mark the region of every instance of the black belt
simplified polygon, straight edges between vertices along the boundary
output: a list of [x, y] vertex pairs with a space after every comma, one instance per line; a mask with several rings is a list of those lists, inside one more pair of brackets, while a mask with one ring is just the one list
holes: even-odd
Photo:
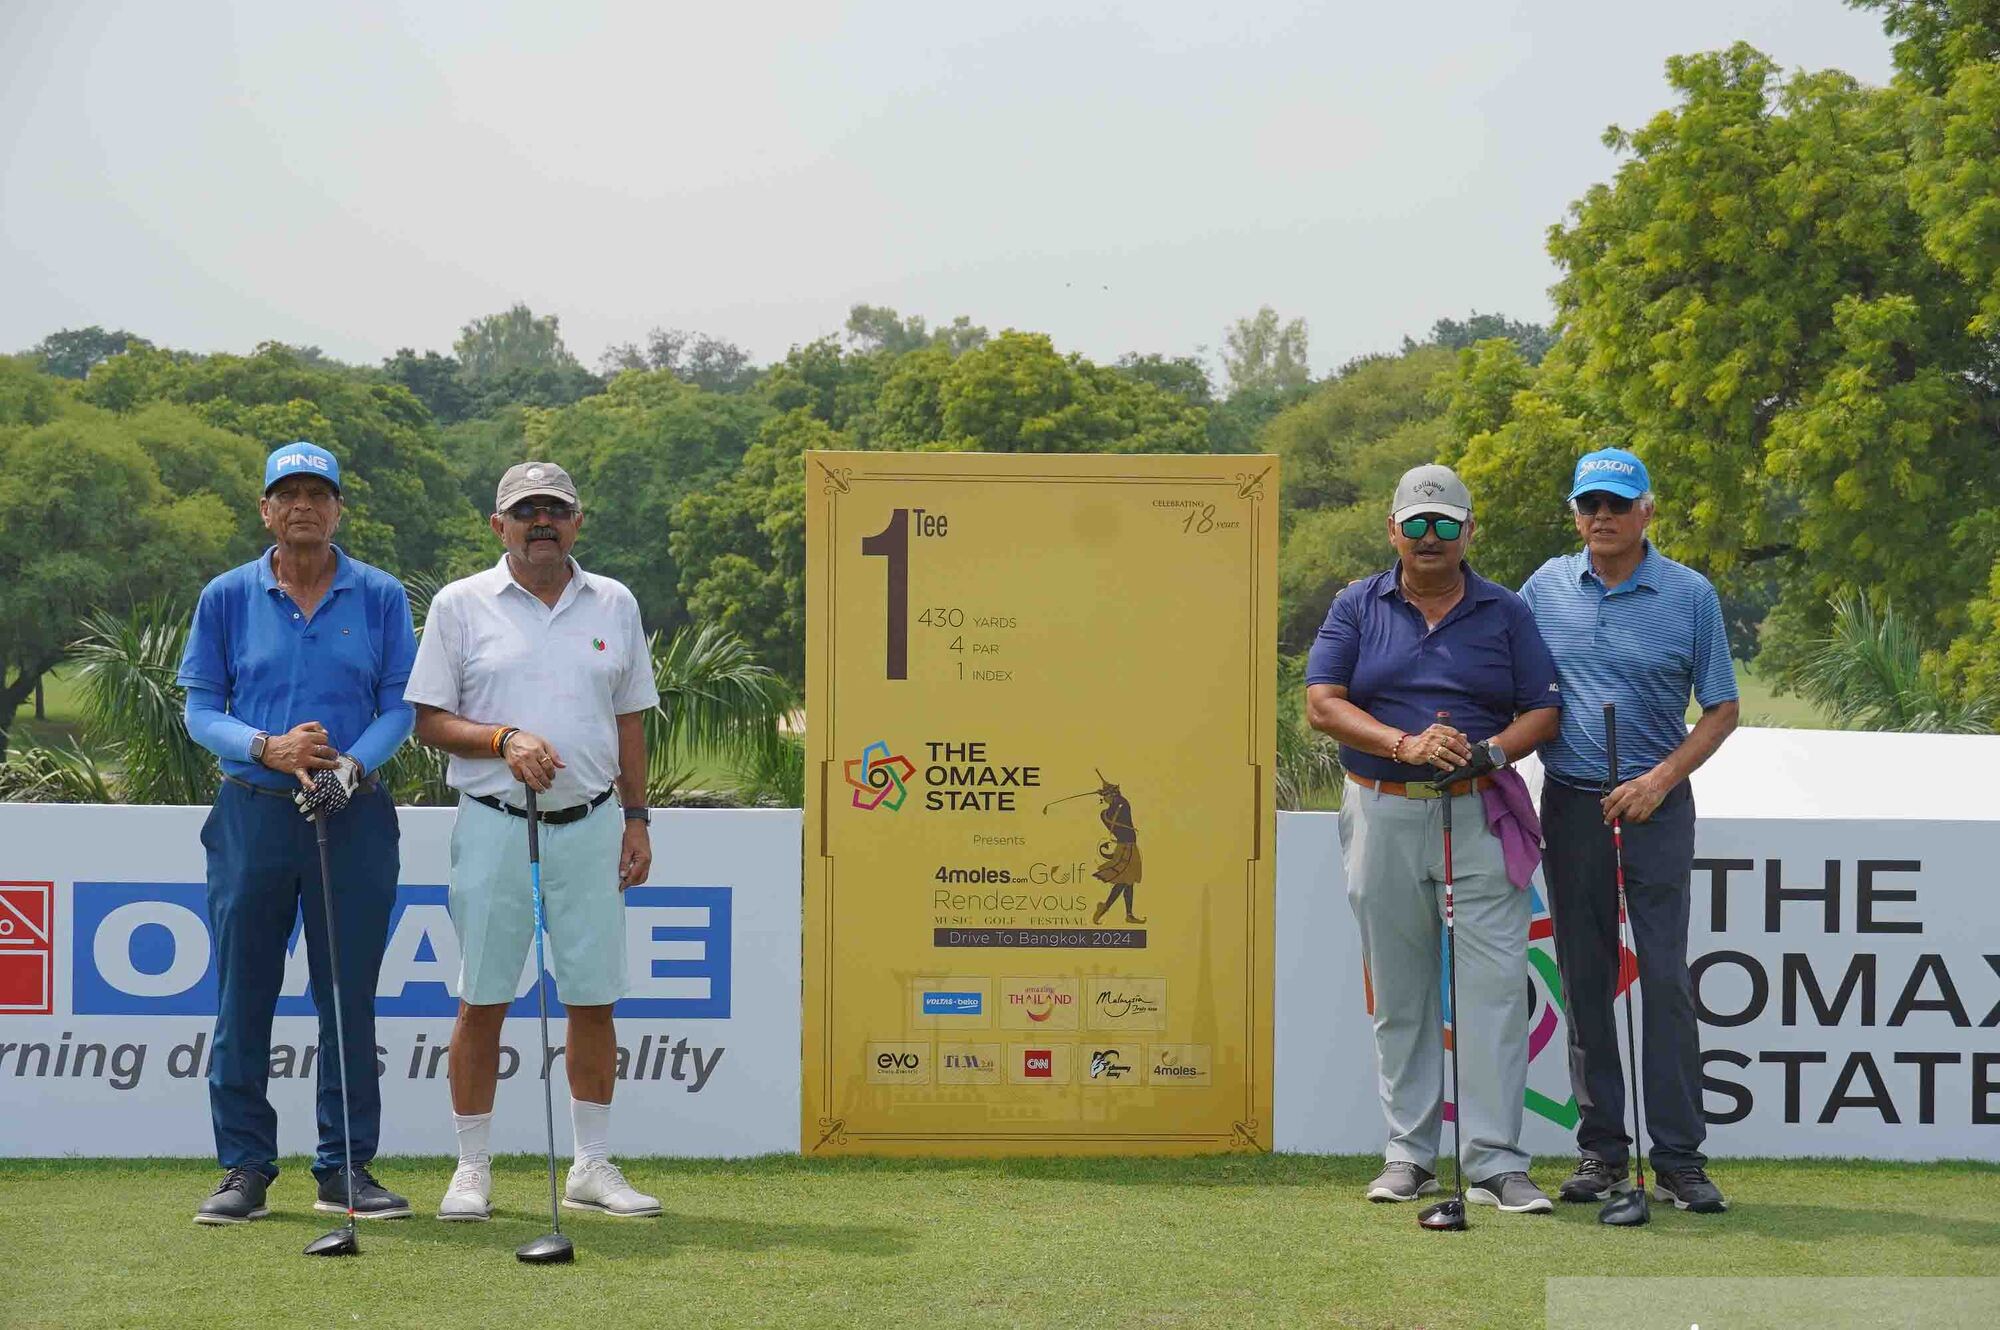
[[[554, 811], [537, 810], [538, 820], [545, 825], [558, 826], [580, 821], [609, 799], [615, 791], [615, 784], [586, 803]], [[493, 797], [477, 795], [467, 795], [472, 800], [491, 808], [525, 820], [528, 816], [527, 811]]]
[[[234, 775], [224, 774], [222, 780], [242, 787], [255, 794], [292, 800], [302, 791], [302, 787], [291, 787], [273, 788], [253, 783]], [[373, 793], [379, 786], [379, 779], [371, 773], [356, 783], [354, 794]]]

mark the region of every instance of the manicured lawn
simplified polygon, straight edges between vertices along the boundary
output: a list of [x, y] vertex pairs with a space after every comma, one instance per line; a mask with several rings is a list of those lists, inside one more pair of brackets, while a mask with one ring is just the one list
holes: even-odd
[[[1268, 1156], [1190, 1160], [862, 1161], [626, 1161], [634, 1181], [663, 1197], [665, 1217], [636, 1222], [563, 1212], [580, 1256], [572, 1268], [521, 1267], [511, 1250], [547, 1228], [541, 1160], [515, 1157], [500, 1162], [494, 1223], [446, 1225], [427, 1217], [451, 1172], [445, 1159], [382, 1160], [377, 1172], [419, 1205], [418, 1219], [364, 1225], [359, 1260], [308, 1262], [299, 1250], [334, 1221], [311, 1210], [303, 1161], [288, 1161], [267, 1220], [227, 1230], [196, 1227], [189, 1215], [217, 1174], [199, 1161], [0, 1161], [0, 1246], [13, 1273], [4, 1304], [8, 1326], [276, 1325], [571, 1326], [1213, 1325], [1540, 1326], [1546, 1278], [1561, 1276], [1794, 1277], [1992, 1275], [2000, 1266], [2000, 1165], [1728, 1161], [1714, 1168], [1736, 1207], [1723, 1216], [1686, 1216], [1656, 1204], [1649, 1228], [1607, 1230], [1588, 1207], [1562, 1207], [1552, 1216], [1505, 1216], [1474, 1206], [1469, 1233], [1431, 1235], [1416, 1228], [1414, 1206], [1373, 1206], [1359, 1199], [1374, 1159]], [[1567, 1161], [1550, 1161], [1537, 1178], [1552, 1188]]]

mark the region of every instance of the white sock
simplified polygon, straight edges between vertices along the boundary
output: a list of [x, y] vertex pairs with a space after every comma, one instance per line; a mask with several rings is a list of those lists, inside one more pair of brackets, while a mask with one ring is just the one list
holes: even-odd
[[591, 1160], [600, 1160], [608, 1157], [608, 1144], [610, 1104], [599, 1104], [571, 1097], [571, 1112], [575, 1145], [575, 1162], [580, 1165]]
[[489, 1144], [492, 1112], [480, 1114], [464, 1115], [453, 1113], [453, 1119], [459, 1145], [459, 1155], [461, 1163], [490, 1164], [490, 1153]]

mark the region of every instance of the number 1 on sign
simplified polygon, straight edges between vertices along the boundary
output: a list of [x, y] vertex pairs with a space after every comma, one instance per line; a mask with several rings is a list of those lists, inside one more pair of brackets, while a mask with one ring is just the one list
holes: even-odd
[[907, 680], [908, 612], [909, 509], [894, 509], [888, 524], [881, 532], [863, 539], [861, 545], [863, 556], [884, 556], [887, 560], [887, 583], [885, 637], [886, 679]]

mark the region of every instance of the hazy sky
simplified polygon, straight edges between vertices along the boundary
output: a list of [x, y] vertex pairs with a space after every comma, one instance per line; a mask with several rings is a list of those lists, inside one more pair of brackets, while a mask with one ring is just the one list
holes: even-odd
[[1889, 47], [1874, 18], [1829, 0], [1486, 0], [1482, 3], [986, 4], [411, 4], [104, 4], [6, 0], [0, 22], [0, 350], [23, 349], [53, 329], [98, 323], [194, 350], [245, 350], [265, 339], [315, 344], [343, 359], [374, 362], [402, 345], [447, 350], [461, 323], [519, 300], [560, 316], [567, 344], [585, 363], [660, 324], [734, 339], [762, 362], [841, 325], [853, 302], [1053, 333], [1058, 345], [1107, 361], [1128, 350], [1191, 353], [1262, 302], [1309, 321], [1316, 371], [1473, 309], [1547, 318], [1545, 229], [1617, 162], [1599, 141], [1606, 124], [1636, 125], [1666, 104], [1665, 57], [1748, 39], [1788, 67], [1840, 67], [1874, 83], [1889, 78]]

